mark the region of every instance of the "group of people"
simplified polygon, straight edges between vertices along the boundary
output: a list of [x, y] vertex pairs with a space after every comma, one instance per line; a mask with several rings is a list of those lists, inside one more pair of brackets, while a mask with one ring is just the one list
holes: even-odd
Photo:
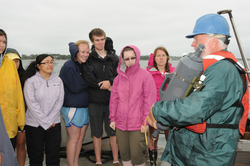
[[1, 157], [3, 165], [15, 165], [24, 166], [26, 159], [26, 146], [30, 163], [30, 165], [37, 165], [42, 164], [43, 160], [44, 150], [45, 148], [46, 160], [46, 165], [59, 165], [60, 159], [59, 153], [60, 151], [61, 135], [60, 112], [64, 99], [64, 94], [63, 83], [59, 77], [52, 72], [54, 67], [53, 56], [46, 54], [42, 54], [36, 57], [36, 60], [30, 63], [26, 70], [23, 69], [21, 58], [17, 50], [11, 48], [7, 48], [7, 35], [1, 28], [0, 33], [1, 42], [0, 40], [1, 65], [0, 73], [1, 80], [0, 105], [4, 123], [7, 132], [14, 151], [9, 148], [5, 148], [14, 153], [15, 147], [17, 150], [17, 159], [15, 156], [11, 155]]
[[[7, 35], [4, 30], [0, 29], [0, 87], [1, 85], [0, 92], [0, 99], [1, 119], [4, 123], [5, 131], [1, 132], [1, 144], [0, 148], [1, 148], [0, 152], [1, 164], [6, 165], [18, 165], [17, 159], [18, 158], [19, 161], [23, 160], [22, 154], [24, 154], [26, 158], [25, 144], [25, 134], [23, 133], [26, 121], [25, 112], [25, 108], [21, 84], [19, 76], [23, 74], [21, 67], [22, 64], [17, 61], [16, 65], [12, 59], [7, 56], [13, 57], [11, 53], [14, 50], [7, 50]], [[17, 146], [17, 158], [14, 153], [14, 150]], [[19, 54], [15, 54], [17, 55], [15, 59], [20, 59]], [[8, 137], [4, 135], [7, 131]], [[1, 126], [1, 129], [4, 129], [4, 127]], [[19, 70], [17, 70], [17, 65], [18, 67]]]
[[[35, 60], [30, 63], [26, 70], [23, 69], [21, 58], [18, 52], [14, 49], [5, 47], [7, 54], [3, 53], [4, 57], [12, 65], [13, 73], [16, 73], [15, 77], [20, 85], [18, 86], [20, 95], [12, 94], [17, 100], [22, 99], [20, 102], [22, 110], [18, 110], [22, 117], [22, 125], [10, 138], [13, 148], [17, 147], [17, 157], [19, 165], [24, 165], [26, 157], [26, 152], [25, 143], [26, 143], [30, 166], [42, 164], [45, 152], [47, 165], [59, 165], [60, 161], [61, 125], [60, 124], [60, 111], [61, 111], [69, 136], [66, 153], [68, 164], [72, 166], [78, 165], [78, 160], [87, 126], [90, 122], [91, 134], [93, 138], [94, 149], [96, 158], [96, 165], [102, 165], [101, 154], [101, 150], [103, 130], [103, 122], [104, 120], [106, 133], [110, 138], [110, 143], [114, 160], [113, 165], [120, 165], [118, 157], [118, 144], [123, 165], [145, 165], [145, 155], [146, 149], [144, 132], [148, 127], [144, 128], [144, 122], [149, 112], [151, 105], [157, 101], [157, 93], [156, 86], [158, 89], [166, 73], [173, 72], [174, 68], [168, 63], [169, 57], [167, 50], [163, 47], [158, 47], [151, 56], [148, 68], [149, 72], [140, 67], [140, 52], [138, 48], [132, 45], [124, 47], [119, 59], [114, 49], [112, 39], [108, 37], [102, 29], [96, 28], [89, 33], [90, 40], [93, 45], [90, 53], [89, 41], [81, 40], [69, 43], [69, 49], [71, 57], [62, 67], [58, 78], [53, 72], [54, 64], [53, 57], [47, 54], [38, 55]], [[10, 121], [16, 125], [19, 125], [18, 121]], [[158, 73], [150, 71], [153, 67]], [[9, 73], [5, 71], [5, 79]], [[5, 108], [1, 102], [3, 113]], [[22, 90], [24, 95], [25, 103], [22, 96]], [[156, 84], [152, 76], [155, 76]], [[21, 148], [15, 144], [20, 144]]]
[[[71, 55], [71, 59], [66, 62], [61, 69], [59, 76], [62, 80], [64, 84], [65, 96], [62, 112], [69, 136], [69, 140], [67, 146], [67, 158], [69, 165], [77, 165], [83, 139], [88, 123], [90, 123], [91, 133], [93, 140], [96, 162], [97, 166], [102, 166], [101, 154], [101, 150], [103, 130], [103, 123], [104, 121], [105, 131], [110, 138], [110, 142], [113, 158], [113, 165], [116, 166], [120, 165], [118, 158], [118, 146], [123, 165], [146, 165], [145, 154], [146, 150], [144, 132], [148, 127], [144, 127], [145, 120], [149, 113], [150, 106], [157, 101], [157, 92], [166, 74], [175, 71], [169, 62], [169, 55], [167, 51], [164, 47], [158, 47], [151, 56], [151, 60], [148, 68], [149, 72], [140, 67], [140, 52], [138, 48], [132, 45], [126, 46], [121, 52], [119, 59], [113, 47], [113, 42], [111, 38], [107, 37], [105, 33], [102, 29], [96, 28], [89, 33], [89, 38], [92, 44], [91, 54], [88, 42], [84, 40], [80, 40], [75, 43], [69, 43], [69, 48]], [[150, 71], [153, 67], [157, 72]], [[157, 148], [149, 147], [155, 150]], [[153, 165], [153, 159], [151, 156]]]
[[[26, 156], [25, 141], [30, 165], [42, 165], [45, 151], [46, 159], [46, 165], [60, 165], [61, 124], [60, 117], [61, 113], [66, 125], [69, 138], [66, 151], [68, 166], [77, 166], [83, 140], [88, 124], [90, 125], [96, 160], [96, 166], [102, 166], [101, 153], [103, 129], [103, 122], [106, 133], [109, 137], [113, 158], [113, 166], [119, 166], [119, 150], [123, 166], [146, 166], [145, 154], [148, 149], [151, 165], [156, 165], [157, 153], [157, 139], [150, 136], [157, 127], [156, 122], [169, 126], [178, 127], [164, 133], [168, 144], [162, 156], [163, 165], [169, 163], [173, 165], [233, 165], [239, 134], [245, 135], [243, 129], [245, 127], [248, 114], [248, 80], [243, 67], [241, 68], [233, 54], [227, 51], [230, 36], [228, 23], [222, 16], [215, 14], [208, 14], [198, 19], [192, 34], [185, 37], [195, 39], [191, 46], [196, 50], [200, 43], [204, 44], [206, 48], [202, 54], [204, 69], [203, 73], [206, 77], [204, 82], [205, 86], [202, 91], [193, 92], [189, 97], [172, 101], [161, 101], [159, 91], [166, 74], [174, 72], [175, 68], [169, 62], [169, 53], [163, 46], [157, 47], [151, 55], [146, 69], [140, 68], [140, 50], [134, 45], [125, 46], [118, 57], [114, 48], [112, 39], [108, 37], [102, 29], [96, 28], [89, 33], [89, 38], [92, 44], [91, 49], [87, 40], [81, 40], [69, 43], [69, 49], [71, 57], [62, 67], [58, 77], [53, 73], [54, 65], [53, 56], [46, 54], [38, 55], [34, 61], [24, 71], [19, 53], [14, 49], [7, 48], [7, 34], [0, 29], [0, 105], [3, 119], [10, 141], [4, 146], [6, 147], [12, 143], [13, 149], [17, 148], [17, 157], [19, 165], [24, 165]], [[185, 126], [198, 125], [207, 121], [206, 131], [199, 133], [190, 130]], [[149, 130], [150, 140], [147, 150], [144, 132]], [[15, 159], [9, 162], [17, 163]], [[144, 124], [148, 116], [148, 123]], [[4, 162], [6, 156], [2, 156]]]

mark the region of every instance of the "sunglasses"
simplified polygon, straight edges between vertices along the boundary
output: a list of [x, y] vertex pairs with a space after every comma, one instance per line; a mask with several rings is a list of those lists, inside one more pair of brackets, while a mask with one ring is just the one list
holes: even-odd
[[122, 59], [125, 61], [129, 61], [131, 58], [131, 60], [135, 60], [136, 58], [137, 57], [132, 57], [130, 58], [123, 59], [125, 58]]

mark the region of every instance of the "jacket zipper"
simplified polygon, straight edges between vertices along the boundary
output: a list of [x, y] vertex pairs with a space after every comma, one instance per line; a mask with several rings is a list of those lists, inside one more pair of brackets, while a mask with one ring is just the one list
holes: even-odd
[[49, 87], [48, 82], [48, 80], [46, 80], [47, 87]]
[[103, 72], [105, 72], [105, 65], [103, 65]]

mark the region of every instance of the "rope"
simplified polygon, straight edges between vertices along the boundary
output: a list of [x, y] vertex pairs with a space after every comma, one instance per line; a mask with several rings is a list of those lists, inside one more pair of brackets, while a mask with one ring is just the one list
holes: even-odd
[[147, 116], [144, 122], [144, 129], [145, 137], [146, 145], [148, 145], [147, 136], [147, 135], [146, 132], [147, 134], [146, 128], [146, 124], [148, 117], [149, 116]]

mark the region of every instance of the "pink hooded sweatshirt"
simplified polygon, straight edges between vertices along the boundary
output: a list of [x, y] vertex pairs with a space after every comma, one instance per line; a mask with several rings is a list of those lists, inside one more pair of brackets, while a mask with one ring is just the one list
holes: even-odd
[[144, 69], [140, 67], [140, 52], [138, 48], [134, 46], [131, 45], [127, 46], [132, 48], [136, 54], [136, 61], [134, 65], [127, 67], [122, 60], [122, 56], [120, 54], [118, 67], [117, 69], [118, 75], [114, 80], [112, 89], [111, 93], [109, 109], [110, 109], [110, 113], [109, 117], [111, 122], [115, 122], [115, 127], [123, 131], [130, 131], [141, 130], [141, 125], [144, 125], [144, 121], [148, 115], [151, 107], [156, 101], [157, 97], [156, 91], [156, 87], [152, 75]]
[[[167, 74], [166, 70], [163, 74], [157, 70], [154, 66], [154, 54], [151, 53], [150, 56], [148, 63], [148, 65], [146, 69], [148, 71], [151, 73], [154, 79], [156, 85], [157, 91], [157, 101], [161, 101], [160, 100], [159, 90], [165, 78], [165, 74]], [[174, 66], [173, 68], [171, 63], [167, 63], [169, 64], [170, 72], [170, 73], [174, 72], [175, 68]]]

